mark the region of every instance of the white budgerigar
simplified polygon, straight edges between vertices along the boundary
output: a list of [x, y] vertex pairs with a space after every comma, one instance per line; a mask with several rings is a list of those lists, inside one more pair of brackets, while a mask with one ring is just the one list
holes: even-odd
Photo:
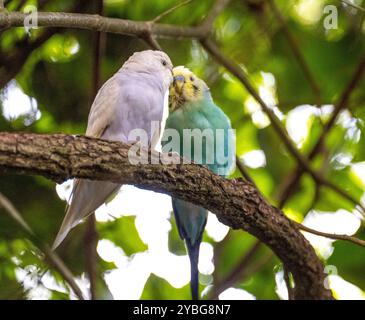
[[[135, 142], [128, 139], [130, 132], [135, 129], [141, 129], [147, 132], [149, 146], [154, 150], [160, 142], [168, 112], [168, 90], [172, 80], [172, 63], [167, 54], [161, 51], [146, 50], [134, 53], [114, 75], [100, 89], [91, 107], [86, 134], [88, 136], [129, 143]], [[109, 182], [76, 179], [74, 183], [71, 202], [67, 208], [63, 222], [54, 243], [53, 248], [57, 247], [64, 239], [72, 228], [78, 224], [81, 220], [91, 214], [119, 189], [121, 185]], [[159, 128], [154, 125], [158, 122], [160, 124]]]

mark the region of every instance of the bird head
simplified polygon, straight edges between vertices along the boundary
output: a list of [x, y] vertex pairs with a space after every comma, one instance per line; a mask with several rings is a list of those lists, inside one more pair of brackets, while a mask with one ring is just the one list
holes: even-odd
[[128, 69], [134, 72], [139, 72], [147, 74], [157, 74], [161, 76], [165, 87], [167, 91], [167, 89], [171, 83], [173, 75], [172, 74], [173, 65], [169, 57], [165, 52], [156, 50], [144, 50], [146, 51], [135, 52], [125, 63], [123, 67], [124, 69]]
[[178, 66], [173, 69], [173, 81], [170, 87], [169, 103], [171, 112], [181, 107], [186, 103], [191, 102], [195, 102], [203, 99], [205, 92], [209, 90], [207, 86], [204, 81], [200, 79], [192, 72], [189, 69], [182, 66]]

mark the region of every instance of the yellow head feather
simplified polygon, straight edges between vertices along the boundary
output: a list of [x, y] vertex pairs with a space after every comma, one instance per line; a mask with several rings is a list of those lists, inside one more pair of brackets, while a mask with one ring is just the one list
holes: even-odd
[[196, 77], [194, 73], [187, 68], [182, 66], [178, 66], [173, 69], [173, 75], [174, 79], [172, 84], [170, 88], [170, 107], [171, 111], [172, 111], [182, 106], [184, 103], [198, 101], [203, 98], [204, 93], [208, 88], [204, 81]]

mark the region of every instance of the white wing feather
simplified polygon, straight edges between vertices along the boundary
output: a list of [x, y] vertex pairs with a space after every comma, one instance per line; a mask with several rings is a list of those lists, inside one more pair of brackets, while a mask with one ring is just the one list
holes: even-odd
[[[128, 133], [134, 128], [140, 128], [146, 130], [149, 134], [150, 143], [155, 145], [161, 142], [161, 137], [168, 114], [168, 92], [163, 93], [158, 85], [159, 81], [152, 77], [145, 74], [135, 76], [131, 75], [126, 72], [119, 72], [107, 81], [99, 91], [90, 110], [86, 135], [99, 138], [128, 142]], [[77, 179], [74, 183], [71, 203], [66, 209], [66, 214], [53, 246], [54, 249], [62, 242], [72, 228], [77, 225], [80, 221], [90, 215], [112, 195], [120, 188], [119, 184], [108, 182], [83, 180]], [[164, 120], [163, 125], [153, 133], [150, 121], [160, 121]]]

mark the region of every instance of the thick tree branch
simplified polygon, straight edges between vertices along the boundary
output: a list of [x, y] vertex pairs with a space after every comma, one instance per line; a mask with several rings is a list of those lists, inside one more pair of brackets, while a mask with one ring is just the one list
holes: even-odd
[[[111, 142], [82, 136], [56, 135], [43, 135], [19, 133], [0, 133], [0, 173], [27, 174], [38, 174], [54, 180], [60, 182], [70, 178], [78, 178], [104, 180], [125, 184], [132, 184], [138, 187], [164, 193], [205, 207], [216, 214], [219, 220], [232, 228], [245, 230], [259, 239], [272, 249], [294, 276], [295, 284], [295, 299], [332, 299], [331, 293], [322, 285], [325, 278], [322, 265], [311, 246], [302, 235], [295, 224], [288, 219], [280, 210], [268, 204], [258, 191], [252, 184], [239, 180], [228, 180], [214, 174], [203, 166], [188, 164], [180, 164], [160, 165], [156, 164], [132, 165], [128, 156], [129, 146], [118, 142]], [[153, 164], [159, 159], [164, 163], [174, 156], [152, 152], [150, 156]]]

